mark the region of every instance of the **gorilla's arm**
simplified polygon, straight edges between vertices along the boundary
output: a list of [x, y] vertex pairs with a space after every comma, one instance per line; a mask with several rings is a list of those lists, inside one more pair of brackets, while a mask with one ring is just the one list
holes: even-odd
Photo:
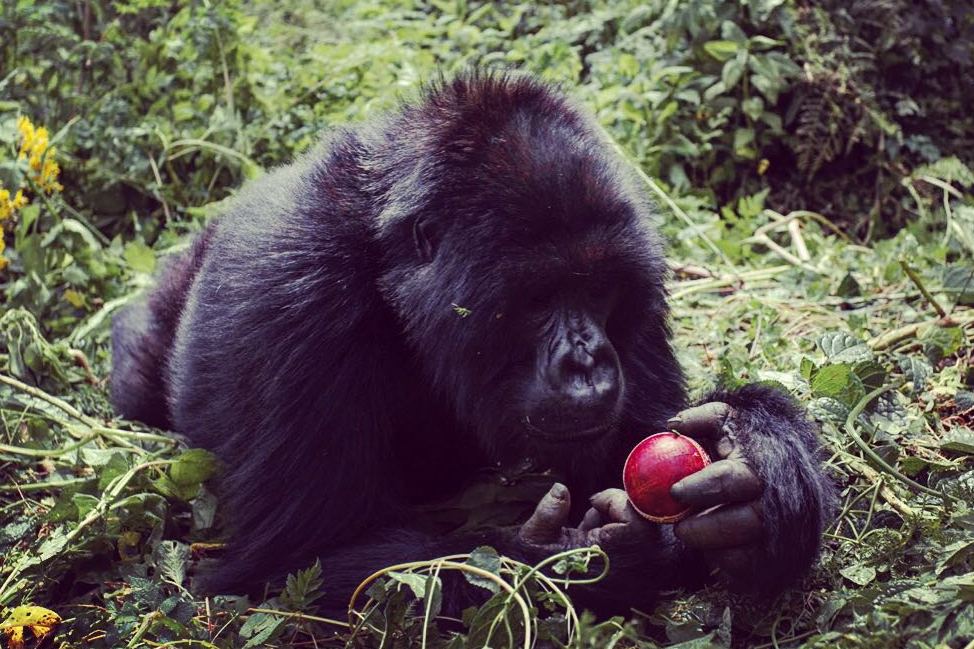
[[778, 592], [803, 575], [818, 554], [822, 533], [834, 509], [834, 489], [821, 464], [815, 430], [793, 399], [775, 388], [754, 384], [730, 391], [721, 389], [708, 396], [702, 404], [684, 411], [668, 422], [674, 429], [702, 441], [720, 460], [673, 486], [672, 496], [699, 509], [717, 507], [686, 519], [675, 527], [676, 535], [690, 547], [699, 550], [738, 587], [768, 593]]

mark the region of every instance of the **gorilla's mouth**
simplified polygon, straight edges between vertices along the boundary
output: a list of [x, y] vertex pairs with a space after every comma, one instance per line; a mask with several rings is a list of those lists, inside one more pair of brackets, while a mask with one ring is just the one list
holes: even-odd
[[532, 423], [529, 417], [525, 416], [522, 421], [526, 429], [531, 436], [548, 442], [563, 443], [572, 443], [588, 441], [602, 436], [611, 430], [613, 426], [612, 422], [608, 421], [583, 429], [547, 430], [540, 428]]

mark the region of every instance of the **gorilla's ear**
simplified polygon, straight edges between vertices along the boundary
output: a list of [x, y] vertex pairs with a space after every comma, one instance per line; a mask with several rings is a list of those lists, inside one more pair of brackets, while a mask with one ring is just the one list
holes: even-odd
[[436, 247], [438, 243], [434, 226], [425, 215], [419, 215], [414, 222], [413, 230], [414, 240], [417, 252], [424, 263], [432, 261], [436, 251]]

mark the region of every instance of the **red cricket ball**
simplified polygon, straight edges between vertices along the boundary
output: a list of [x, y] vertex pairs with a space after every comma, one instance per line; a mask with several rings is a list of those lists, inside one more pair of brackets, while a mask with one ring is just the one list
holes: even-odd
[[649, 520], [659, 523], [674, 523], [686, 517], [691, 510], [670, 497], [670, 488], [683, 478], [702, 469], [712, 462], [701, 446], [691, 438], [672, 432], [664, 432], [647, 437], [633, 448], [625, 463], [623, 473], [623, 484], [628, 497], [635, 510]]

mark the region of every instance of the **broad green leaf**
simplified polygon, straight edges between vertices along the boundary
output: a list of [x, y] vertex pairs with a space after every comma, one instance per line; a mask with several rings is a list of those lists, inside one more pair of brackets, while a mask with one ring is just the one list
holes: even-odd
[[752, 97], [745, 100], [741, 103], [741, 109], [750, 119], [757, 121], [762, 115], [764, 108], [764, 101], [759, 97]]
[[713, 40], [702, 44], [705, 52], [718, 61], [723, 62], [727, 61], [735, 56], [740, 48], [740, 44], [730, 40]]
[[424, 599], [426, 592], [427, 579], [425, 575], [414, 573], [393, 571], [386, 574], [387, 577], [394, 581], [407, 586], [412, 592], [417, 599]]
[[201, 449], [189, 449], [179, 455], [170, 467], [169, 474], [173, 482], [180, 486], [197, 486], [213, 475], [217, 468], [217, 461], [215, 456], [208, 451]]
[[[499, 576], [501, 564], [500, 557], [494, 548], [487, 546], [481, 546], [471, 552], [466, 564]], [[498, 593], [500, 589], [499, 585], [494, 581], [486, 577], [467, 572], [463, 572], [465, 579], [470, 583], [485, 589], [493, 593]]]
[[914, 391], [920, 391], [925, 387], [928, 379], [933, 373], [933, 369], [927, 360], [913, 355], [909, 356], [902, 356], [899, 360], [899, 367], [906, 377], [913, 385]]
[[822, 397], [813, 400], [809, 403], [808, 408], [809, 415], [818, 421], [827, 422], [838, 424], [844, 423], [848, 416], [851, 409], [843, 403], [833, 398], [827, 397]]
[[875, 580], [876, 576], [876, 569], [872, 566], [861, 564], [855, 564], [841, 568], [840, 573], [847, 579], [860, 586], [865, 586]]
[[746, 50], [740, 50], [735, 57], [727, 61], [722, 68], [721, 80], [725, 88], [729, 90], [735, 87], [740, 80], [745, 70], [748, 54]]
[[848, 364], [836, 364], [823, 367], [810, 382], [813, 395], [817, 397], [826, 397], [834, 399], [849, 407], [853, 407], [865, 394], [865, 389], [861, 381]]
[[125, 246], [124, 257], [128, 265], [133, 271], [145, 273], [151, 273], [155, 270], [156, 262], [155, 254], [152, 249], [144, 243], [140, 241], [133, 241]]
[[873, 352], [865, 343], [849, 333], [843, 332], [830, 332], [821, 336], [817, 341], [818, 345], [826, 355], [830, 363], [856, 363], [873, 359]]

